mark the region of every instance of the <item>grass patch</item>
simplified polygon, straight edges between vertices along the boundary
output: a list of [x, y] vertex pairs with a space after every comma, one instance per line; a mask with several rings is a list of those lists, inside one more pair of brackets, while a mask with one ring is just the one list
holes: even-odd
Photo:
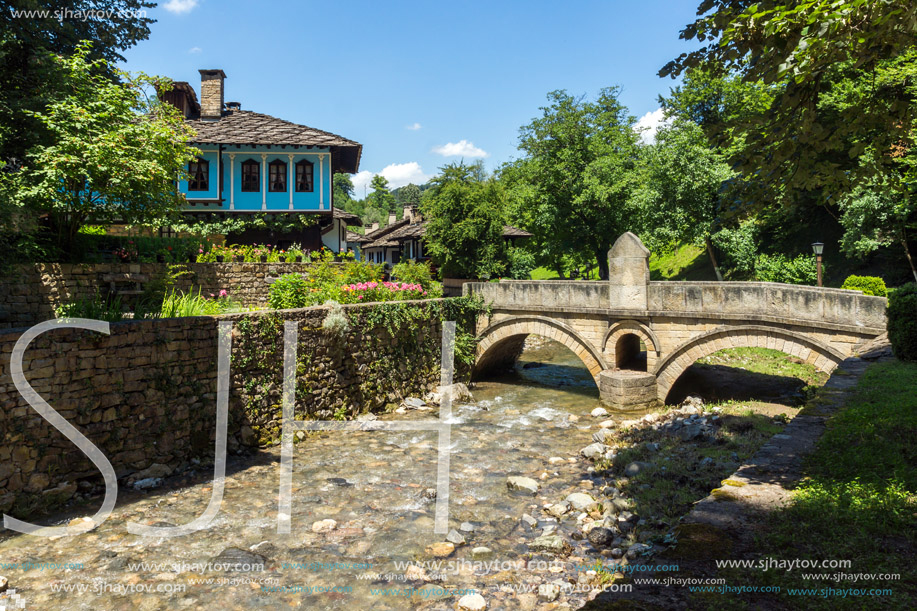
[[705, 281], [716, 281], [715, 273], [703, 248], [690, 244], [675, 247], [673, 251], [665, 253], [652, 253], [649, 262], [650, 272], [652, 280]]
[[719, 365], [738, 368], [751, 372], [769, 375], [797, 378], [812, 386], [822, 386], [829, 376], [825, 373], [818, 371], [814, 366], [779, 351], [765, 348], [742, 347], [722, 350], [698, 360], [697, 365]]
[[[730, 581], [752, 585], [778, 585], [784, 588], [830, 588], [893, 589], [892, 596], [848, 598], [843, 604], [859, 608], [908, 608], [917, 598], [917, 577], [913, 569], [917, 561], [917, 382], [917, 364], [894, 361], [874, 365], [867, 370], [844, 408], [829, 419], [826, 431], [805, 466], [805, 478], [800, 482], [788, 507], [771, 515], [764, 534], [756, 542], [762, 556], [785, 559], [851, 560], [850, 568], [805, 571], [809, 575], [824, 573], [868, 574], [883, 573], [900, 575], [900, 580], [866, 580], [805, 578], [802, 571], [733, 571]], [[798, 599], [809, 609], [836, 609], [841, 601], [838, 597], [807, 596]]]
[[[604, 469], [624, 495], [634, 500], [634, 512], [648, 521], [641, 531], [653, 540], [661, 541], [672, 526], [691, 509], [694, 503], [708, 495], [775, 434], [783, 430], [785, 424], [772, 416], [774, 405], [755, 402], [731, 402], [717, 405], [719, 421], [713, 436], [687, 441], [644, 426], [624, 428], [616, 432], [614, 439], [605, 443], [615, 446], [617, 454], [613, 464], [601, 461], [596, 464], [597, 469]], [[650, 467], [629, 478], [622, 477], [625, 467], [634, 461], [652, 463]], [[649, 443], [659, 444], [657, 450], [652, 449]]]

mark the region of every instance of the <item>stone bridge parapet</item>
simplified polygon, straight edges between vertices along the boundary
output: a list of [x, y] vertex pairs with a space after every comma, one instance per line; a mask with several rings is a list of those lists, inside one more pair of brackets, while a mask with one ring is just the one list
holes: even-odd
[[[610, 281], [507, 281], [465, 284], [464, 294], [476, 294], [492, 305], [493, 315], [478, 322], [478, 372], [510, 364], [519, 353], [526, 334], [537, 334], [562, 342], [578, 355], [593, 375], [605, 403], [620, 409], [644, 409], [664, 400], [675, 381], [692, 362], [726, 347], [762, 347], [782, 350], [829, 374], [844, 359], [855, 354], [859, 346], [886, 332], [886, 299], [848, 290], [760, 282], [689, 282], [649, 281], [648, 252], [636, 236], [628, 233], [620, 237], [609, 252]], [[648, 387], [655, 387], [655, 399], [647, 401]]]

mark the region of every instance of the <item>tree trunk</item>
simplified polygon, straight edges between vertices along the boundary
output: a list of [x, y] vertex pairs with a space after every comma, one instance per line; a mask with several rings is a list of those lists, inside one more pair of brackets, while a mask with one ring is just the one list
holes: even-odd
[[609, 280], [609, 266], [607, 250], [604, 251], [600, 249], [596, 251], [596, 257], [598, 265], [599, 275], [600, 280]]
[[706, 249], [712, 264], [718, 281], [722, 282], [723, 278], [719, 268], [716, 260], [712, 243], [708, 235], [705, 240]]
[[902, 235], [902, 245], [916, 283], [917, 281], [917, 269], [915, 269], [915, 265], [912, 257], [910, 253], [907, 241], [906, 234]]

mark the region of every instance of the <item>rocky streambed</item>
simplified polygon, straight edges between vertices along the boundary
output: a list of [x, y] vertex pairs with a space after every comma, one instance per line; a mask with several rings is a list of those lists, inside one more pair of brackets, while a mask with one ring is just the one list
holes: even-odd
[[[653, 563], [685, 508], [708, 492], [765, 438], [781, 427], [789, 408], [734, 405], [711, 409], [696, 400], [662, 414], [609, 414], [600, 404], [592, 380], [573, 355], [551, 344], [526, 352], [518, 375], [477, 385], [473, 401], [454, 405], [452, 423], [449, 534], [434, 535], [437, 434], [420, 431], [330, 432], [311, 436], [294, 451], [292, 533], [277, 534], [279, 449], [231, 459], [220, 512], [207, 529], [173, 539], [129, 535], [127, 521], [160, 526], [185, 524], [204, 512], [212, 491], [208, 466], [190, 465], [142, 490], [121, 491], [118, 507], [107, 521], [84, 534], [50, 539], [0, 533], [0, 573], [9, 581], [0, 604], [18, 595], [28, 609], [240, 609], [263, 608], [341, 609], [576, 609], [595, 596], [597, 588], [628, 584], [633, 566]], [[98, 500], [47, 522], [87, 527], [83, 517], [94, 513]], [[432, 418], [437, 412], [407, 408], [381, 417], [389, 422]]]

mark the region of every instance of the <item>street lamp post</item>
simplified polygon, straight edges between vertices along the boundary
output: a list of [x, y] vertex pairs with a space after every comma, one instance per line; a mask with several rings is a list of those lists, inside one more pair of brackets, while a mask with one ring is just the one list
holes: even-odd
[[822, 287], [822, 256], [823, 252], [824, 244], [820, 242], [817, 242], [812, 244], [813, 251], [816, 256], [817, 264], [817, 283], [818, 287]]

